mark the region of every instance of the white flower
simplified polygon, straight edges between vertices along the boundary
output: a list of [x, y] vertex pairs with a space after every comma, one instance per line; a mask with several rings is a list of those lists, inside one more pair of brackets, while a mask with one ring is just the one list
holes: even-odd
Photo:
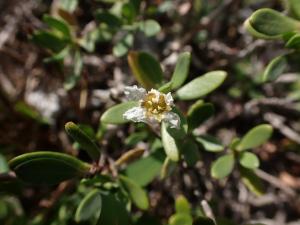
[[173, 100], [171, 93], [165, 94], [153, 89], [147, 92], [144, 88], [139, 88], [135, 85], [131, 87], [126, 87], [124, 92], [128, 100], [139, 101], [139, 107], [134, 107], [126, 111], [123, 115], [125, 119], [134, 121], [135, 122], [142, 122], [150, 124], [157, 122], [161, 122], [163, 121], [168, 123], [171, 128], [179, 128], [180, 124], [180, 120], [179, 116], [175, 113], [170, 111], [174, 105]]

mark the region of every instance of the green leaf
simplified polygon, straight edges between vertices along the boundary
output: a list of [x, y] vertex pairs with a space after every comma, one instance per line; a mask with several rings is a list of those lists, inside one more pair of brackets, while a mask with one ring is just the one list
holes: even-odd
[[300, 47], [300, 34], [296, 34], [294, 35], [290, 38], [288, 40], [285, 46], [288, 48], [290, 48], [299, 49]]
[[229, 154], [222, 156], [215, 161], [214, 161], [212, 166], [211, 169], [211, 176], [217, 179], [221, 179], [227, 176], [232, 172], [234, 165], [234, 155], [230, 153], [231, 154]]
[[247, 150], [248, 149], [255, 148], [263, 144], [264, 143], [271, 137], [273, 130], [272, 126], [271, 126], [267, 124], [261, 124], [263, 125], [259, 125], [253, 128], [249, 131], [246, 134], [241, 140], [239, 144], [235, 148], [239, 151]]
[[161, 28], [159, 24], [159, 23], [154, 20], [148, 19], [150, 20], [148, 20], [141, 22], [140, 23], [140, 30], [145, 33], [146, 36], [149, 37], [153, 36], [160, 32]]
[[128, 110], [139, 105], [139, 103], [135, 101], [130, 101], [122, 103], [121, 103], [110, 108], [105, 112], [103, 114], [100, 119], [102, 123], [113, 124], [123, 124], [129, 122], [129, 121], [124, 119], [123, 116], [124, 113]]
[[214, 108], [212, 104], [210, 103], [205, 103], [201, 100], [199, 100], [191, 106], [188, 111], [187, 117], [188, 125], [189, 130], [193, 130], [198, 127], [205, 121], [211, 117], [214, 113]]
[[75, 11], [76, 7], [77, 9], [78, 4], [78, 0], [60, 0], [59, 3], [61, 8], [71, 13], [71, 12]]
[[96, 11], [95, 16], [95, 17], [98, 22], [107, 24], [109, 27], [113, 28], [117, 28], [121, 26], [122, 24], [122, 20], [113, 14], [109, 12], [105, 11], [104, 11], [101, 9], [100, 9]]
[[224, 71], [213, 71], [205, 74], [193, 80], [179, 89], [177, 92], [177, 97], [182, 100], [190, 100], [202, 97], [206, 95], [214, 90], [223, 83], [227, 75], [228, 74]]
[[67, 39], [71, 39], [71, 31], [69, 25], [65, 23], [65, 21], [58, 19], [48, 15], [44, 15], [43, 17], [43, 21], [51, 28], [55, 30], [60, 32], [63, 38]]
[[73, 122], [69, 122], [65, 124], [65, 129], [68, 134], [76, 141], [79, 143], [81, 148], [84, 149], [93, 160], [98, 160], [100, 156], [100, 150], [91, 138]]
[[242, 152], [239, 156], [239, 161], [242, 166], [249, 169], [253, 169], [258, 168], [260, 163], [259, 160], [256, 155], [250, 152]]
[[67, 46], [59, 52], [50, 57], [49, 57], [45, 59], [44, 60], [45, 63], [47, 63], [59, 61], [63, 61], [66, 56], [70, 53], [70, 46]]
[[167, 128], [167, 125], [163, 122], [161, 126], [161, 130], [162, 140], [163, 146], [166, 154], [171, 160], [176, 162], [177, 161], [179, 160], [179, 155], [180, 155], [178, 147], [176, 143], [176, 140], [172, 137]]
[[37, 110], [23, 102], [19, 101], [20, 102], [17, 102], [14, 108], [16, 112], [17, 112], [28, 118], [33, 120], [41, 124], [49, 124], [49, 121], [48, 121], [44, 118], [42, 116]]
[[211, 152], [219, 152], [224, 150], [224, 147], [220, 141], [214, 137], [209, 135], [203, 135], [196, 137], [196, 141], [200, 143], [206, 151]]
[[132, 23], [133, 22], [135, 18], [137, 13], [135, 8], [133, 4], [130, 2], [123, 4], [122, 10], [122, 14], [123, 18], [126, 18], [128, 22], [128, 23]]
[[170, 83], [171, 81], [172, 90], [179, 88], [185, 81], [188, 75], [190, 64], [191, 59], [191, 55], [190, 52], [185, 52], [180, 54], [177, 61], [176, 66], [174, 71]]
[[132, 222], [127, 211], [125, 207], [125, 203], [122, 202], [118, 199], [117, 199], [115, 195], [111, 194], [105, 195], [103, 193], [102, 198], [102, 203], [103, 207], [102, 208], [100, 217], [97, 223], [97, 225], [132, 225]]
[[130, 178], [120, 175], [119, 178], [123, 186], [128, 193], [130, 198], [135, 205], [139, 208], [143, 210], [147, 210], [149, 206], [149, 203], [147, 195], [145, 191], [138, 185], [132, 180]]
[[287, 63], [286, 55], [282, 55], [273, 59], [268, 65], [265, 70], [263, 74], [263, 82], [272, 81], [276, 80], [285, 70], [287, 67], [288, 66]]
[[180, 149], [182, 149], [182, 152], [184, 159], [186, 162], [188, 166], [193, 166], [199, 161], [201, 157], [199, 151], [198, 145], [196, 144], [194, 140], [190, 139], [188, 139], [182, 144], [180, 144]]
[[259, 38], [270, 39], [282, 38], [284, 34], [294, 31], [299, 29], [300, 25], [300, 23], [299, 22], [280, 13], [274, 10], [265, 8], [264, 9], [260, 9], [255, 12], [250, 16], [245, 23], [246, 29], [254, 36]]
[[91, 166], [73, 157], [63, 153], [42, 151], [38, 152], [27, 153], [16, 157], [12, 159], [9, 163], [10, 168], [16, 173], [17, 177], [25, 182], [35, 184], [56, 184], [66, 180], [82, 176], [88, 172]]
[[253, 170], [241, 167], [240, 168], [239, 167], [241, 174], [242, 178], [242, 181], [251, 192], [259, 196], [263, 195], [264, 193], [264, 188], [262, 182], [258, 176], [257, 176]]
[[289, 10], [293, 16], [294, 15], [299, 21], [300, 17], [300, 1], [296, 0], [288, 0], [289, 6]]
[[78, 207], [75, 214], [75, 221], [78, 222], [86, 221], [91, 219], [95, 217], [99, 218], [99, 217], [101, 213], [102, 204], [101, 193], [98, 189], [94, 189], [91, 191], [83, 198]]
[[181, 195], [180, 196], [176, 198], [175, 205], [176, 213], [179, 214], [191, 214], [191, 208], [189, 203], [185, 197]]
[[[208, 217], [199, 217], [194, 221], [193, 225], [216, 225], [214, 221]], [[220, 225], [222, 224], [217, 224]]]
[[0, 173], [6, 173], [10, 170], [9, 169], [7, 162], [5, 158], [1, 153], [0, 155]]
[[164, 161], [165, 156], [162, 149], [157, 150], [146, 157], [138, 160], [128, 165], [124, 172], [126, 176], [135, 181], [138, 185], [142, 186], [146, 186], [147, 185], [156, 177], [157, 177], [160, 171]]
[[36, 31], [32, 36], [31, 40], [36, 44], [42, 47], [47, 48], [51, 50], [56, 53], [59, 52], [66, 47], [67, 42], [61, 38], [50, 32], [46, 31]]
[[143, 86], [147, 89], [149, 89], [157, 87], [162, 83], [163, 77], [163, 72], [159, 63], [153, 56], [148, 53], [144, 52], [133, 52], [133, 51], [128, 54], [128, 62], [131, 69], [136, 80]]
[[193, 225], [193, 220], [191, 216], [187, 214], [176, 214], [172, 216], [171, 216], [169, 220], [169, 225]]
[[113, 48], [113, 54], [118, 57], [124, 56], [132, 46], [133, 44], [133, 35], [130, 33], [129, 33], [116, 44]]

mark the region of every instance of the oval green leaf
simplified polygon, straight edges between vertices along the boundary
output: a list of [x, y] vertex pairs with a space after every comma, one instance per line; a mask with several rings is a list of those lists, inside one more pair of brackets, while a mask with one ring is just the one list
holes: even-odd
[[219, 152], [224, 150], [224, 147], [220, 141], [214, 137], [209, 135], [203, 135], [196, 137], [196, 141], [200, 143], [206, 151], [211, 152]]
[[189, 100], [199, 98], [204, 96], [211, 92], [221, 85], [225, 79], [227, 75], [228, 74], [224, 71], [214, 71], [207, 73], [193, 80], [179, 89], [177, 92], [177, 97], [182, 100]]
[[0, 173], [6, 173], [10, 170], [9, 169], [7, 162], [5, 158], [1, 153], [0, 155]]
[[139, 103], [135, 101], [129, 101], [127, 102], [121, 103], [110, 108], [102, 115], [100, 120], [101, 120], [102, 123], [113, 124], [124, 124], [129, 122], [129, 121], [124, 119], [123, 114], [128, 110], [139, 105]]
[[145, 33], [146, 36], [149, 37], [156, 35], [161, 29], [161, 25], [160, 27], [159, 23], [154, 20], [152, 20], [150, 19], [140, 23], [140, 30]]
[[65, 39], [70, 39], [71, 37], [71, 31], [69, 26], [65, 22], [65, 21], [58, 19], [48, 15], [44, 15], [43, 17], [43, 21], [50, 27], [55, 30], [60, 32]]
[[163, 72], [159, 63], [153, 56], [148, 53], [144, 52], [135, 52], [133, 51], [128, 54], [128, 62], [133, 74], [138, 82], [147, 89], [158, 87], [161, 85], [163, 78]]
[[239, 161], [242, 166], [249, 169], [253, 169], [258, 168], [260, 163], [258, 157], [254, 154], [250, 152], [242, 152], [239, 156]]
[[212, 166], [211, 169], [211, 176], [217, 179], [221, 179], [227, 176], [232, 172], [234, 165], [234, 155], [232, 154], [229, 154], [222, 156], [215, 161], [214, 161]]
[[161, 169], [163, 165], [165, 154], [163, 153], [163, 149], [159, 148], [159, 149], [152, 153], [148, 156], [144, 158], [138, 160], [128, 165], [125, 170], [125, 175], [136, 182], [137, 184], [141, 186], [145, 186], [149, 184], [154, 178], [158, 176]]
[[290, 38], [289, 39], [286, 44], [285, 46], [288, 48], [290, 48], [299, 49], [300, 47], [300, 34], [296, 34], [294, 35]]
[[193, 224], [193, 220], [191, 216], [192, 215], [186, 214], [176, 214], [172, 216], [171, 216], [169, 220], [169, 225], [191, 225]]
[[101, 213], [102, 204], [101, 193], [98, 189], [94, 189], [87, 194], [80, 203], [76, 211], [75, 216], [75, 221], [78, 222], [86, 221], [94, 217], [100, 218], [99, 217]]
[[163, 122], [161, 126], [161, 130], [162, 140], [163, 146], [166, 154], [171, 160], [176, 162], [177, 161], [179, 160], [179, 151], [178, 147], [176, 143], [176, 140], [172, 137], [167, 128], [167, 125]]
[[185, 197], [181, 195], [182, 196], [177, 197], [175, 203], [175, 205], [176, 213], [181, 214], [190, 214], [191, 212], [191, 208], [189, 203]]
[[76, 141], [79, 143], [80, 147], [86, 151], [92, 159], [97, 160], [99, 159], [100, 155], [100, 150], [91, 138], [73, 122], [69, 122], [65, 124], [65, 129], [68, 134]]
[[283, 35], [289, 32], [291, 32], [295, 30], [298, 30], [300, 26], [299, 22], [280, 13], [274, 10], [266, 8], [262, 9], [260, 9], [253, 13], [248, 19], [245, 23], [246, 29], [254, 36], [259, 38], [270, 39], [282, 38]]
[[242, 177], [242, 181], [245, 185], [250, 191], [258, 196], [260, 196], [264, 194], [264, 187], [262, 182], [258, 176], [257, 176], [253, 170], [241, 167], [240, 168], [240, 172]]
[[268, 65], [265, 70], [263, 74], [263, 82], [272, 81], [276, 80], [280, 75], [284, 72], [288, 65], [287, 63], [286, 55], [282, 55], [273, 59]]
[[66, 180], [82, 176], [86, 174], [90, 170], [90, 165], [79, 160], [73, 157], [63, 153], [42, 151], [40, 152], [34, 152], [21, 155], [16, 157], [12, 159], [9, 163], [10, 168], [16, 173], [17, 177], [25, 182], [35, 184], [56, 184]]
[[173, 90], [179, 88], [185, 81], [188, 75], [190, 64], [191, 59], [191, 55], [190, 52], [183, 52], [185, 53], [181, 53], [178, 58], [175, 69], [170, 82], [171, 82], [171, 90]]
[[127, 177], [120, 175], [119, 178], [121, 183], [125, 189], [128, 193], [130, 198], [135, 205], [139, 208], [143, 210], [147, 210], [149, 206], [149, 201], [146, 192], [138, 185], [132, 180]]
[[272, 126], [271, 126], [268, 124], [261, 124], [263, 125], [259, 125], [253, 128], [249, 131], [246, 134], [241, 140], [237, 146], [236, 145], [236, 150], [241, 151], [253, 148], [255, 148], [263, 144], [264, 143], [271, 137], [273, 130]]
[[188, 126], [189, 130], [192, 130], [198, 127], [205, 121], [211, 117], [214, 113], [214, 108], [212, 104], [210, 103], [205, 103], [201, 100], [200, 100], [195, 103], [189, 108], [187, 116]]
[[300, 1], [298, 0], [288, 0], [289, 8], [289, 10], [293, 16], [297, 18], [299, 21], [300, 17]]

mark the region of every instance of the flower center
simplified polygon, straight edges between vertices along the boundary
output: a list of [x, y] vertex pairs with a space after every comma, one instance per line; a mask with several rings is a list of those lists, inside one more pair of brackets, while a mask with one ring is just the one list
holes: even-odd
[[146, 111], [146, 116], [149, 117], [153, 117], [159, 121], [161, 121], [163, 113], [167, 112], [171, 110], [171, 108], [167, 103], [164, 95], [163, 94], [153, 93], [149, 92], [141, 101], [141, 107], [143, 107]]

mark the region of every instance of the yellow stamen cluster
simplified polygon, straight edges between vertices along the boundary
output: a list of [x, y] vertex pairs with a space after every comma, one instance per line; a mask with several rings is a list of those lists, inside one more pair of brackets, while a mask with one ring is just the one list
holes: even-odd
[[161, 122], [164, 113], [167, 112], [171, 111], [171, 108], [167, 103], [164, 95], [162, 94], [150, 92], [148, 92], [143, 99], [142, 101], [141, 99], [141, 107], [143, 107], [146, 111], [146, 116], [149, 118], [154, 117], [157, 121]]

